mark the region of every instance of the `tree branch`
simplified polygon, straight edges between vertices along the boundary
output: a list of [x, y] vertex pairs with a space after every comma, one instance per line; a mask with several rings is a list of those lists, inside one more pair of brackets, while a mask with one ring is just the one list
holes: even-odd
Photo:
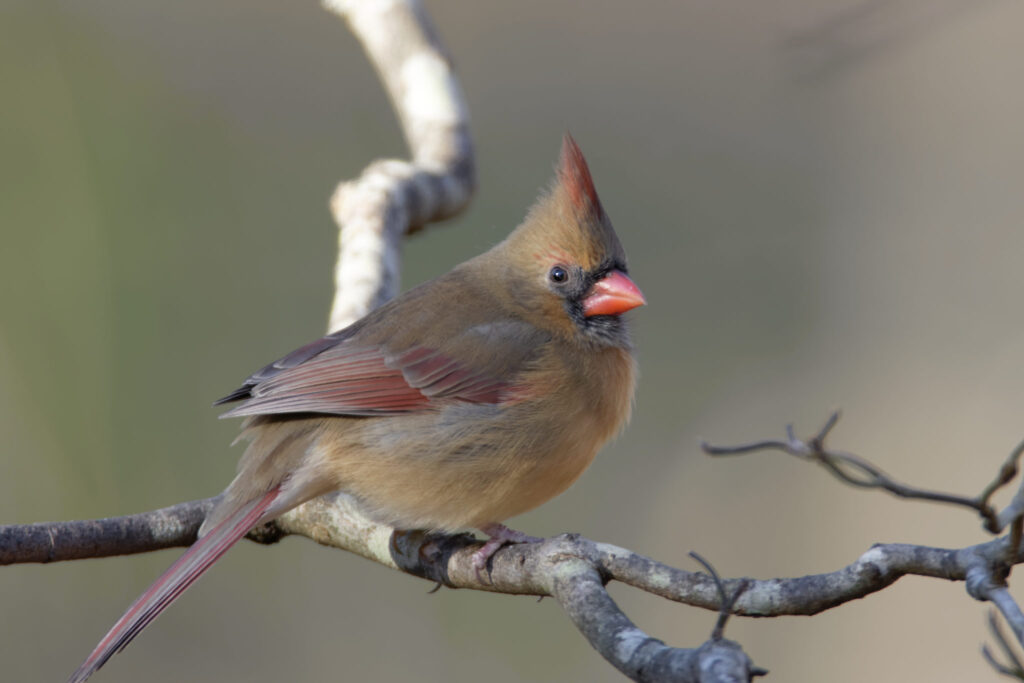
[[792, 425], [786, 425], [786, 440], [764, 440], [731, 446], [714, 446], [705, 441], [700, 442], [705, 453], [714, 456], [739, 455], [768, 450], [778, 450], [805, 460], [816, 462], [824, 467], [840, 481], [860, 488], [878, 488], [902, 498], [924, 500], [961, 506], [974, 510], [983, 518], [985, 529], [991, 533], [999, 533], [1009, 524], [1024, 515], [1024, 481], [1013, 500], [1003, 512], [997, 512], [990, 502], [992, 495], [1017, 475], [1019, 459], [1024, 451], [1024, 440], [1010, 453], [994, 480], [977, 496], [971, 497], [917, 488], [897, 481], [888, 475], [877, 466], [859, 456], [824, 448], [825, 440], [838, 421], [841, 414], [837, 411], [832, 413], [824, 425], [815, 436], [808, 440], [796, 438]]
[[987, 646], [983, 646], [982, 651], [983, 656], [993, 668], [1002, 675], [1024, 681], [1024, 665], [1005, 636], [994, 612], [990, 612], [988, 618], [989, 628], [1009, 664], [1003, 664], [998, 661]]
[[[547, 539], [544, 543], [506, 546], [494, 555], [487, 580], [481, 582], [472, 564], [472, 554], [482, 543], [467, 533], [453, 536], [399, 530], [367, 520], [347, 495], [333, 494], [315, 500], [249, 534], [254, 541], [269, 543], [291, 534], [305, 536], [325, 546], [347, 550], [368, 559], [448, 587], [505, 593], [555, 597], [547, 567], [566, 559], [583, 563], [606, 581], [614, 580], [673, 601], [717, 612], [723, 601], [714, 577], [672, 567], [626, 549], [570, 534]], [[1003, 567], [1010, 541], [1006, 536], [959, 550], [907, 544], [878, 544], [850, 564], [833, 572], [790, 578], [722, 580], [724, 591], [731, 594], [742, 588], [730, 611], [735, 615], [761, 617], [815, 614], [884, 589], [903, 576], [913, 575], [965, 582], [973, 570], [981, 581], [988, 566]], [[215, 497], [121, 518], [0, 527], [0, 560], [4, 565], [19, 562], [43, 562], [143, 552], [191, 544], [206, 511], [216, 502]], [[98, 545], [79, 544], [77, 535], [92, 531]], [[131, 543], [118, 545], [124, 527], [135, 530]], [[67, 534], [43, 535], [38, 532], [65, 527]], [[90, 553], [92, 547], [114, 548], [117, 552]], [[1019, 552], [1012, 564], [1024, 563], [1024, 553]]]
[[371, 163], [358, 179], [340, 183], [331, 200], [332, 213], [339, 228], [339, 253], [335, 275], [335, 296], [329, 318], [328, 331], [341, 329], [393, 297], [399, 289], [401, 237], [430, 223], [456, 215], [467, 205], [475, 186], [475, 168], [468, 112], [461, 89], [435, 28], [418, 0], [390, 1], [325, 0], [324, 7], [344, 19], [362, 44], [385, 87], [413, 156], [412, 160], [384, 159]]
[[[1013, 449], [992, 481], [975, 498], [921, 489], [897, 482], [872, 463], [858, 456], [825, 448], [825, 440], [839, 419], [839, 412], [834, 412], [815, 436], [806, 441], [796, 438], [792, 425], [786, 426], [786, 440], [766, 440], [726, 447], [701, 442], [703, 450], [710, 455], [734, 455], [766, 450], [778, 450], [822, 465], [839, 480], [858, 487], [882, 489], [903, 498], [924, 500], [966, 507], [977, 512], [984, 521], [983, 527], [991, 533], [999, 533], [1009, 525], [1009, 533], [1001, 539], [955, 551], [904, 545], [875, 546], [845, 570], [852, 580], [838, 580], [838, 573], [795, 580], [813, 580], [800, 593], [802, 603], [816, 588], [817, 579], [824, 579], [825, 589], [822, 594], [821, 609], [827, 609], [846, 594], [855, 597], [874, 591], [877, 580], [884, 580], [886, 586], [905, 574], [912, 573], [965, 581], [967, 593], [977, 600], [992, 602], [1011, 627], [1019, 643], [1024, 647], [1024, 613], [1008, 591], [1006, 581], [1012, 566], [1022, 561], [1021, 550], [1024, 533], [1024, 480], [1007, 508], [998, 513], [990, 501], [992, 495], [1017, 475], [1024, 442]], [[986, 647], [982, 654], [999, 673], [1014, 675], [1014, 670], [998, 663]], [[1000, 631], [994, 624], [991, 629], [1005, 652], [1011, 654]], [[878, 573], [878, 579], [862, 580], [871, 572]]]
[[195, 540], [198, 529], [217, 499], [209, 498], [133, 515], [102, 519], [0, 526], [0, 565], [20, 563], [43, 563], [139, 553], [192, 544]]
[[[1017, 548], [1012, 564], [1024, 562], [1024, 556], [1010, 535], [959, 550], [904, 544], [875, 545], [850, 565], [830, 573], [793, 578], [724, 580], [720, 589], [714, 577], [671, 567], [625, 549], [567, 534], [540, 543], [508, 546], [494, 555], [487, 582], [479, 580], [471, 556], [481, 543], [468, 535], [449, 536], [398, 531], [366, 519], [347, 496], [337, 494], [314, 500], [253, 533], [256, 541], [272, 542], [289, 533], [306, 536], [324, 545], [347, 550], [380, 563], [448, 587], [555, 597], [597, 650], [621, 671], [640, 680], [702, 680], [698, 678], [670, 678], [695, 662], [732, 652], [735, 644], [713, 647], [708, 643], [694, 650], [673, 650], [637, 630], [606, 595], [595, 595], [594, 576], [603, 584], [613, 579], [670, 600], [711, 610], [720, 610], [723, 593], [739, 591], [729, 611], [746, 616], [812, 615], [886, 588], [904, 575], [914, 575], [968, 582], [968, 591], [980, 599], [993, 600], [1013, 626], [1012, 600], [991, 576], [1004, 576], [1010, 548]], [[51, 536], [38, 533], [49, 525], [28, 525], [0, 528], [0, 557], [5, 561], [38, 562], [89, 556], [92, 541], [76, 544], [75, 528], [94, 534], [105, 530], [108, 537], [98, 546], [123, 552], [139, 552], [192, 543], [203, 516], [216, 499], [207, 499], [125, 518], [56, 524], [70, 533]], [[144, 529], [129, 545], [118, 547], [121, 532], [123, 528]], [[755, 671], [739, 650], [732, 662], [741, 663], [752, 676]], [[12, 556], [10, 538], [21, 538]], [[167, 525], [168, 516], [181, 523]], [[33, 534], [20, 533], [31, 527]]]

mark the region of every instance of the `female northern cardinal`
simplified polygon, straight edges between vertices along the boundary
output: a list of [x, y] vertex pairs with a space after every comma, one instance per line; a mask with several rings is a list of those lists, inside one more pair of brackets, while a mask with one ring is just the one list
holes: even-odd
[[501, 525], [501, 521], [531, 509], [561, 493], [585, 470], [601, 446], [628, 420], [634, 388], [634, 364], [626, 324], [621, 314], [646, 302], [627, 274], [625, 253], [599, 201], [586, 163], [571, 136], [565, 135], [555, 184], [504, 242], [442, 276], [409, 291], [346, 328], [303, 347], [253, 374], [241, 387], [216, 403], [244, 401], [223, 416], [246, 416], [242, 436], [249, 441], [238, 474], [204, 524], [198, 541], [128, 609], [69, 680], [82, 682], [121, 649], [249, 530], [316, 496], [339, 489], [355, 497], [371, 517], [398, 528], [453, 530], [476, 527], [492, 537], [473, 557], [478, 572], [503, 543], [533, 540]]

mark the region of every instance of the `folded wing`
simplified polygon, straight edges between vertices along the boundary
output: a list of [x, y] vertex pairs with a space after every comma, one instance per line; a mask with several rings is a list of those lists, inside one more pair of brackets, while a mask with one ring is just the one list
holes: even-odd
[[396, 350], [385, 344], [369, 344], [357, 334], [336, 333], [309, 344], [255, 373], [241, 387], [217, 403], [244, 400], [242, 404], [221, 416], [227, 417], [295, 413], [316, 413], [355, 416], [376, 416], [402, 414], [434, 409], [445, 401], [498, 404], [511, 395], [518, 372], [537, 352], [545, 337], [530, 326], [515, 322], [500, 322], [474, 326], [435, 345], [419, 344]]

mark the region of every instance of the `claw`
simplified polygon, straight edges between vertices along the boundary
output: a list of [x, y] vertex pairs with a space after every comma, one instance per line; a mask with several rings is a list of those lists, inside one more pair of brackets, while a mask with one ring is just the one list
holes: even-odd
[[493, 523], [480, 527], [481, 531], [490, 537], [486, 543], [472, 555], [472, 563], [477, 579], [482, 583], [491, 583], [488, 576], [485, 580], [484, 573], [487, 569], [487, 565], [491, 557], [503, 546], [507, 544], [536, 543], [543, 541], [544, 539], [532, 536], [526, 534], [497, 523]]

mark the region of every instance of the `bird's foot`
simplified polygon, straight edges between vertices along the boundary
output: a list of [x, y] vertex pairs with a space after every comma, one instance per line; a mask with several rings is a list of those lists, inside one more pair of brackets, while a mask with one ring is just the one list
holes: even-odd
[[507, 527], [497, 522], [480, 527], [481, 531], [489, 536], [489, 540], [479, 549], [472, 554], [472, 565], [478, 579], [481, 583], [490, 583], [489, 579], [485, 581], [484, 574], [487, 569], [487, 564], [493, 554], [506, 544], [537, 543], [544, 540]]

